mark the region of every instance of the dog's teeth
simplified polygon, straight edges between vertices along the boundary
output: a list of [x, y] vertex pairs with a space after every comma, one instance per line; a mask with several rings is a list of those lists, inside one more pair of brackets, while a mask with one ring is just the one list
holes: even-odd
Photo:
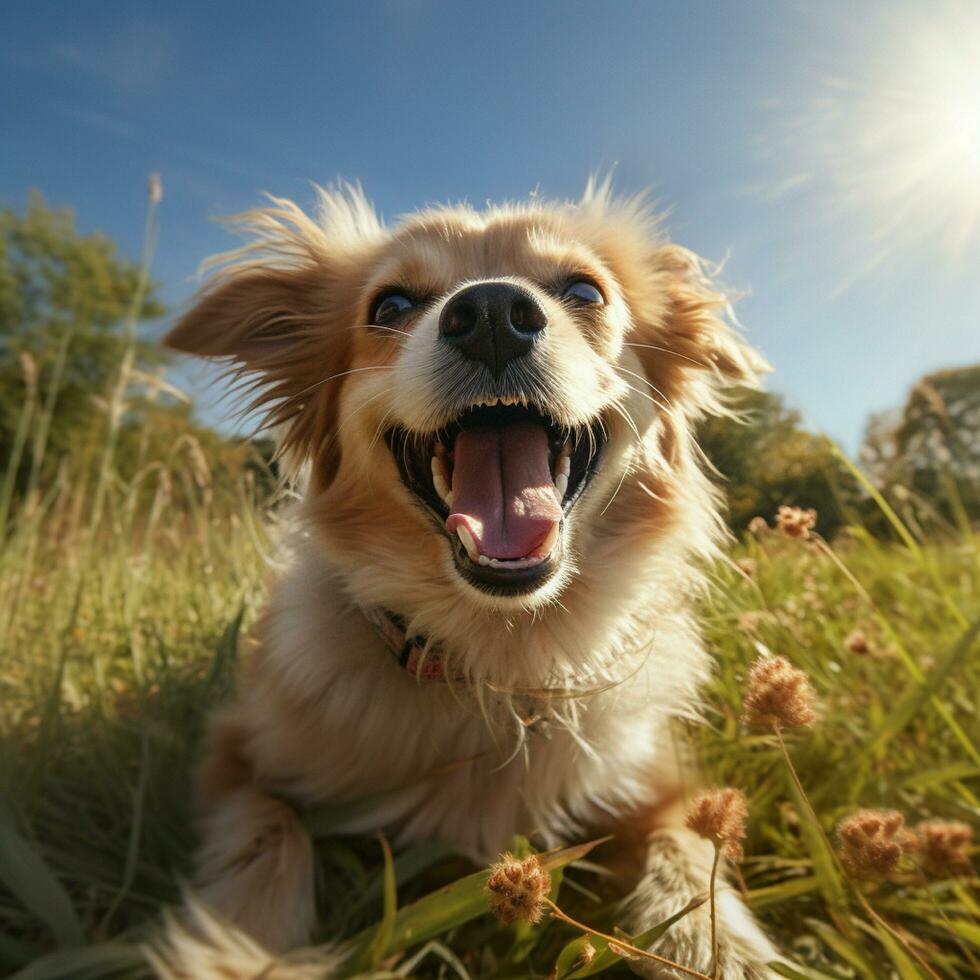
[[552, 528], [547, 537], [537, 551], [544, 556], [549, 555], [553, 550], [558, 538], [560, 527], [559, 521], [552, 524]]
[[478, 550], [475, 542], [471, 534], [463, 523], [456, 527], [456, 532], [468, 555], [471, 560], [478, 563], [481, 556]]
[[444, 477], [439, 474], [433, 474], [433, 485], [437, 493], [447, 505], [451, 505], [451, 491]]
[[486, 556], [487, 555], [480, 554], [478, 559], [478, 563], [482, 566], [489, 566], [491, 563], [491, 559]]
[[570, 474], [570, 457], [567, 455], [560, 455], [556, 465], [556, 475], [568, 477]]
[[555, 479], [555, 487], [558, 492], [559, 500], [563, 500], [568, 487], [568, 475], [564, 473], [559, 473]]
[[452, 502], [452, 493], [449, 485], [449, 481], [444, 461], [440, 456], [433, 456], [430, 463], [433, 486], [436, 492], [444, 501], [447, 505], [451, 506]]

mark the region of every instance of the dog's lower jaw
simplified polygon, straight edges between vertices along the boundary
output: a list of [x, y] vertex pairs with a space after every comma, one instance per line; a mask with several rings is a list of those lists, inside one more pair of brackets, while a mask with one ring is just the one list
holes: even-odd
[[[721, 980], [774, 980], [777, 976], [768, 965], [779, 956], [732, 888], [719, 873], [716, 889], [718, 948], [718, 973], [712, 974], [712, 941], [709, 903], [705, 903], [674, 924], [650, 950], [663, 957]], [[629, 930], [634, 935], [649, 929], [678, 911], [696, 895], [708, 895], [713, 852], [710, 844], [694, 835], [678, 822], [654, 830], [647, 847], [644, 874], [625, 905]], [[674, 980], [684, 975], [652, 960], [633, 958], [629, 963], [635, 973], [651, 980]]]

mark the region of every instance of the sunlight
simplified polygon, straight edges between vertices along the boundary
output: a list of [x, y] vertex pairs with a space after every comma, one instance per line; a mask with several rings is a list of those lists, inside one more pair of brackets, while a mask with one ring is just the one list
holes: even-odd
[[822, 75], [818, 92], [787, 121], [783, 157], [792, 159], [811, 190], [819, 195], [824, 212], [834, 220], [863, 216], [874, 248], [865, 254], [854, 275], [870, 271], [898, 253], [921, 247], [932, 248], [955, 262], [980, 253], [980, 7], [936, 6], [925, 19], [885, 18], [877, 25], [875, 50], [856, 44], [852, 58], [846, 52], [832, 75]]

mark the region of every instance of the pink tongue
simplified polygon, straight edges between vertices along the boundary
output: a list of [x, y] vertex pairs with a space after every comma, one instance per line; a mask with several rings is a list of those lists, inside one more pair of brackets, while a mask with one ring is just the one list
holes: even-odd
[[501, 428], [479, 428], [461, 431], [455, 440], [452, 484], [453, 504], [445, 527], [452, 533], [462, 524], [470, 532], [481, 554], [500, 559], [515, 559], [529, 556], [544, 542], [552, 528], [562, 517], [550, 470], [547, 433], [536, 425], [522, 424]]

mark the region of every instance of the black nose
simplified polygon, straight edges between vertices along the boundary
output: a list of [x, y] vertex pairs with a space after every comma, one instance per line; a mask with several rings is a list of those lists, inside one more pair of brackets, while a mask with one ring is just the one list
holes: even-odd
[[481, 361], [489, 367], [495, 377], [499, 377], [508, 363], [528, 353], [547, 325], [547, 319], [544, 309], [529, 291], [517, 285], [501, 282], [488, 282], [474, 285], [461, 290], [444, 307], [439, 324], [439, 335], [468, 359]]

